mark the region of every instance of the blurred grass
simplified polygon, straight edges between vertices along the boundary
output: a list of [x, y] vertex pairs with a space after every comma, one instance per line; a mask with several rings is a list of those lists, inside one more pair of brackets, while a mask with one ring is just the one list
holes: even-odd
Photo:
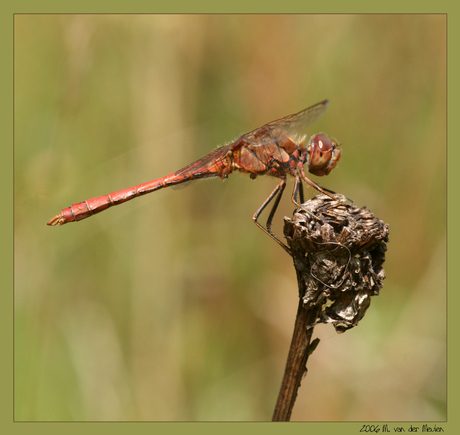
[[[214, 180], [190, 184], [187, 189], [161, 191], [79, 223], [57, 228], [46, 227], [46, 221], [69, 204], [170, 174], [244, 132], [328, 98], [331, 104], [327, 114], [307, 132], [325, 131], [343, 144], [341, 165], [320, 183], [366, 206], [391, 226], [385, 285], [358, 328], [338, 337], [328, 325], [316, 328], [322, 340], [312, 358], [294, 410], [293, 420], [336, 421], [437, 421], [446, 419], [446, 35], [444, 15], [145, 15], [15, 15], [15, 420], [270, 420], [282, 376], [297, 304], [295, 274], [288, 256], [250, 221], [252, 216], [277, 182], [234, 175], [227, 181]], [[282, 218], [294, 210], [287, 194], [275, 219], [275, 230], [282, 235]]]

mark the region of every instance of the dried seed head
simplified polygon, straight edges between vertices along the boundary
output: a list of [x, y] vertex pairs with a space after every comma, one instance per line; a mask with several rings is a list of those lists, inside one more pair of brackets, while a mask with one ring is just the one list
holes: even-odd
[[383, 285], [382, 280], [386, 277], [382, 265], [385, 260], [386, 244], [389, 240], [389, 225], [376, 218], [367, 208], [359, 208], [346, 203], [346, 199], [343, 195], [335, 194], [336, 201], [325, 195], [319, 195], [301, 205], [320, 220], [313, 217], [303, 209], [297, 209], [292, 219], [285, 217], [284, 233], [293, 256], [296, 269], [302, 281], [302, 298], [305, 306], [314, 306], [321, 307], [316, 323], [332, 323], [339, 334], [355, 326], [363, 317], [370, 304], [370, 297], [378, 294]]

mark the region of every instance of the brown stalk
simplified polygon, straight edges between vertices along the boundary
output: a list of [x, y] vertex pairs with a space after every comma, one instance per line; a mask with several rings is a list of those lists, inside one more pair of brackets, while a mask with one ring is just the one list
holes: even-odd
[[338, 333], [342, 333], [358, 324], [363, 317], [370, 304], [370, 297], [379, 294], [385, 274], [382, 265], [385, 259], [386, 246], [390, 228], [365, 208], [359, 208], [347, 203], [345, 196], [336, 194], [334, 200], [326, 195], [320, 195], [308, 201], [294, 213], [293, 219], [285, 218], [284, 232], [294, 261], [299, 289], [299, 302], [294, 330], [283, 379], [272, 421], [289, 421], [301, 381], [307, 373], [306, 363], [309, 357], [319, 343], [318, 339], [312, 340], [314, 326], [319, 323], [332, 323]]

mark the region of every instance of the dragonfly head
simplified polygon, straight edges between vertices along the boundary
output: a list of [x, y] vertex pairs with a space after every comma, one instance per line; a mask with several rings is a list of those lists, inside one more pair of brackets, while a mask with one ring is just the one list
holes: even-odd
[[306, 155], [306, 161], [309, 173], [319, 176], [328, 175], [336, 166], [340, 158], [341, 152], [338, 148], [339, 145], [337, 141], [333, 139], [329, 139], [325, 134], [318, 134], [313, 136], [312, 136], [304, 152]]

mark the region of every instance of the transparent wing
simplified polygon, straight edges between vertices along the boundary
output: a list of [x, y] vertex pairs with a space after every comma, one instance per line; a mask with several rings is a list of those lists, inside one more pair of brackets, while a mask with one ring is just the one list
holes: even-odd
[[325, 100], [296, 114], [290, 115], [271, 122], [242, 136], [241, 139], [248, 143], [262, 145], [273, 140], [273, 133], [277, 131], [285, 133], [289, 137], [294, 137], [303, 130], [321, 117], [327, 109], [329, 101]]
[[300, 112], [296, 114], [287, 116], [278, 120], [273, 121], [265, 125], [268, 127], [273, 128], [281, 130], [289, 134], [294, 134], [300, 132], [320, 118], [324, 114], [327, 109], [329, 101], [325, 100]]

